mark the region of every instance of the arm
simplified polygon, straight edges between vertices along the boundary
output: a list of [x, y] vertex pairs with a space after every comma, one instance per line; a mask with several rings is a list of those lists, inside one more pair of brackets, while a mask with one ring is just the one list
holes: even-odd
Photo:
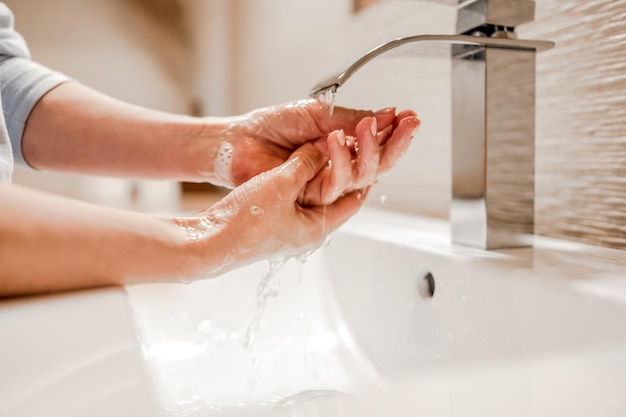
[[125, 176], [158, 179], [175, 179], [193, 181], [210, 181], [216, 154], [219, 149], [223, 132], [228, 125], [226, 121], [215, 119], [201, 119], [150, 110], [118, 101], [78, 83], [66, 83], [58, 86], [44, 95], [34, 107], [27, 121], [22, 140], [22, 148], [25, 160], [34, 168], [115, 176]]
[[214, 206], [194, 216], [164, 218], [106, 208], [26, 190], [0, 183], [0, 297], [32, 293], [139, 282], [187, 281], [211, 277], [255, 261], [275, 256], [290, 256], [314, 249], [322, 242], [324, 237], [355, 213], [364, 201], [364, 196], [357, 192], [343, 196], [327, 207], [301, 205], [296, 201], [302, 190], [327, 162], [326, 155], [312, 144], [300, 148], [282, 165], [243, 184]]
[[[374, 128], [376, 144], [365, 148], [380, 152], [380, 161], [389, 161], [380, 168], [388, 169], [408, 145], [419, 122], [412, 111], [398, 114], [391, 108], [376, 112], [337, 107], [331, 117], [326, 106], [315, 100], [292, 103], [257, 110], [244, 115], [225, 118], [198, 118], [155, 111], [121, 102], [77, 83], [64, 83], [50, 90], [35, 105], [26, 123], [21, 146], [25, 160], [35, 168], [105, 175], [207, 182], [234, 187], [261, 173], [283, 164], [296, 149], [308, 142], [325, 140], [331, 132], [340, 129], [351, 137], [355, 137], [360, 122], [363, 128]], [[363, 169], [363, 162], [371, 158], [371, 151], [359, 159], [359, 155], [351, 155], [355, 165], [354, 184], [361, 188], [377, 175], [378, 161], [369, 172]], [[362, 123], [365, 117], [370, 119], [366, 126]]]
[[183, 265], [185, 257], [185, 235], [171, 220], [106, 208], [28, 190], [22, 187], [0, 184], [0, 296], [12, 295], [108, 285], [120, 284], [134, 277], [138, 279], [156, 280], [174, 277]]

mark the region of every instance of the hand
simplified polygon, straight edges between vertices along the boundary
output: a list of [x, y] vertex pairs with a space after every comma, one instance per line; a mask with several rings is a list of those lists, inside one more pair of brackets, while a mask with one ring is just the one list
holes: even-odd
[[233, 186], [237, 186], [258, 174], [271, 169], [285, 162], [293, 152], [305, 143], [327, 137], [333, 130], [343, 130], [347, 136], [356, 136], [356, 125], [365, 117], [375, 117], [378, 130], [382, 131], [397, 123], [394, 107], [376, 112], [335, 107], [332, 117], [326, 105], [317, 100], [306, 100], [257, 110], [238, 118], [225, 133], [232, 138], [233, 151], [231, 173]]
[[[327, 163], [327, 156], [311, 142], [294, 151], [285, 163], [267, 172], [258, 175], [236, 188], [223, 199], [210, 208], [191, 217], [176, 220], [183, 226], [190, 238], [197, 241], [196, 260], [192, 269], [197, 273], [216, 275], [255, 261], [276, 256], [293, 256], [313, 250], [323, 242], [326, 235], [337, 228], [359, 209], [364, 202], [366, 190], [347, 193], [328, 206], [308, 206], [298, 203], [297, 199], [308, 182], [315, 177]], [[219, 265], [218, 269], [206, 270], [209, 265]]]
[[396, 116], [396, 126], [389, 126], [378, 133], [376, 117], [365, 117], [355, 126], [356, 137], [347, 136], [343, 130], [333, 131], [326, 140], [331, 163], [321, 170], [307, 186], [298, 200], [303, 204], [311, 204], [315, 205], [332, 203], [337, 198], [344, 193], [364, 188], [374, 184], [378, 176], [388, 171], [408, 148], [414, 135], [420, 124], [414, 112], [405, 110]]

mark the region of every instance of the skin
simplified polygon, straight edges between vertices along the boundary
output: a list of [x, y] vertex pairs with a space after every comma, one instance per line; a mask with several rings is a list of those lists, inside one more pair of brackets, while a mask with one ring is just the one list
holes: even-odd
[[225, 181], [214, 169], [219, 148], [226, 142], [232, 147], [232, 165], [226, 183], [235, 189], [212, 207], [189, 217], [161, 217], [101, 207], [0, 183], [0, 297], [138, 282], [186, 281], [211, 277], [252, 262], [276, 256], [291, 256], [314, 249], [334, 230], [358, 210], [376, 177], [389, 169], [406, 149], [420, 123], [412, 111], [396, 113], [394, 108], [376, 112], [337, 108], [331, 117], [324, 105], [314, 100], [290, 103], [230, 118], [195, 118], [158, 112], [129, 105], [105, 96], [77, 83], [66, 83], [48, 92], [34, 108], [26, 124], [23, 139], [23, 154], [34, 168], [105, 175], [173, 179], [191, 181]]

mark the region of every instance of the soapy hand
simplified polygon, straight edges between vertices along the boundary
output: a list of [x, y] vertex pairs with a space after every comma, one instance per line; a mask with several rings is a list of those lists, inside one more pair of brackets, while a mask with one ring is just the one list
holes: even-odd
[[357, 125], [355, 131], [356, 136], [347, 136], [343, 130], [334, 131], [327, 137], [327, 145], [330, 162], [307, 186], [298, 200], [304, 204], [327, 204], [331, 203], [342, 194], [363, 188], [374, 184], [378, 176], [388, 171], [402, 154], [406, 151], [420, 123], [413, 111], [405, 111], [396, 116], [396, 126], [389, 126], [382, 131], [378, 133], [376, 117], [364, 117]]
[[[300, 204], [297, 199], [309, 181], [313, 179], [327, 163], [327, 157], [314, 143], [308, 143], [293, 152], [285, 163], [269, 171], [258, 175], [236, 188], [224, 198], [208, 209], [184, 221], [190, 236], [199, 236], [198, 246], [199, 261], [194, 269], [195, 274], [221, 273], [261, 259], [279, 256], [289, 257], [308, 252], [318, 247], [327, 235], [343, 223], [360, 208], [364, 201], [367, 190], [349, 192], [327, 206], [312, 206]], [[203, 265], [221, 264], [219, 271], [203, 271]], [[219, 263], [207, 261], [203, 256], [213, 256], [218, 253], [223, 262]], [[189, 228], [192, 223], [196, 227]]]
[[278, 166], [288, 159], [295, 150], [307, 142], [316, 142], [317, 147], [329, 155], [332, 165], [319, 172], [300, 196], [300, 202], [306, 204], [328, 204], [344, 193], [363, 188], [373, 183], [378, 175], [388, 170], [406, 150], [420, 122], [413, 111], [405, 111], [395, 115], [395, 108], [387, 108], [376, 112], [335, 107], [331, 116], [328, 106], [317, 100], [306, 100], [258, 110], [244, 116], [229, 128], [229, 134], [234, 137], [231, 174], [233, 185], [238, 185], [258, 174]]

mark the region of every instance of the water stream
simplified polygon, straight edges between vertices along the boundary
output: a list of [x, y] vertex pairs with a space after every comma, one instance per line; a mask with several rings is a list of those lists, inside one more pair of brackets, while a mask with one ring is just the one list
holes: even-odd
[[317, 97], [318, 100], [329, 108], [329, 114], [332, 116], [334, 112], [335, 103], [336, 99], [336, 92], [337, 90], [335, 86], [327, 89], [321, 92]]

